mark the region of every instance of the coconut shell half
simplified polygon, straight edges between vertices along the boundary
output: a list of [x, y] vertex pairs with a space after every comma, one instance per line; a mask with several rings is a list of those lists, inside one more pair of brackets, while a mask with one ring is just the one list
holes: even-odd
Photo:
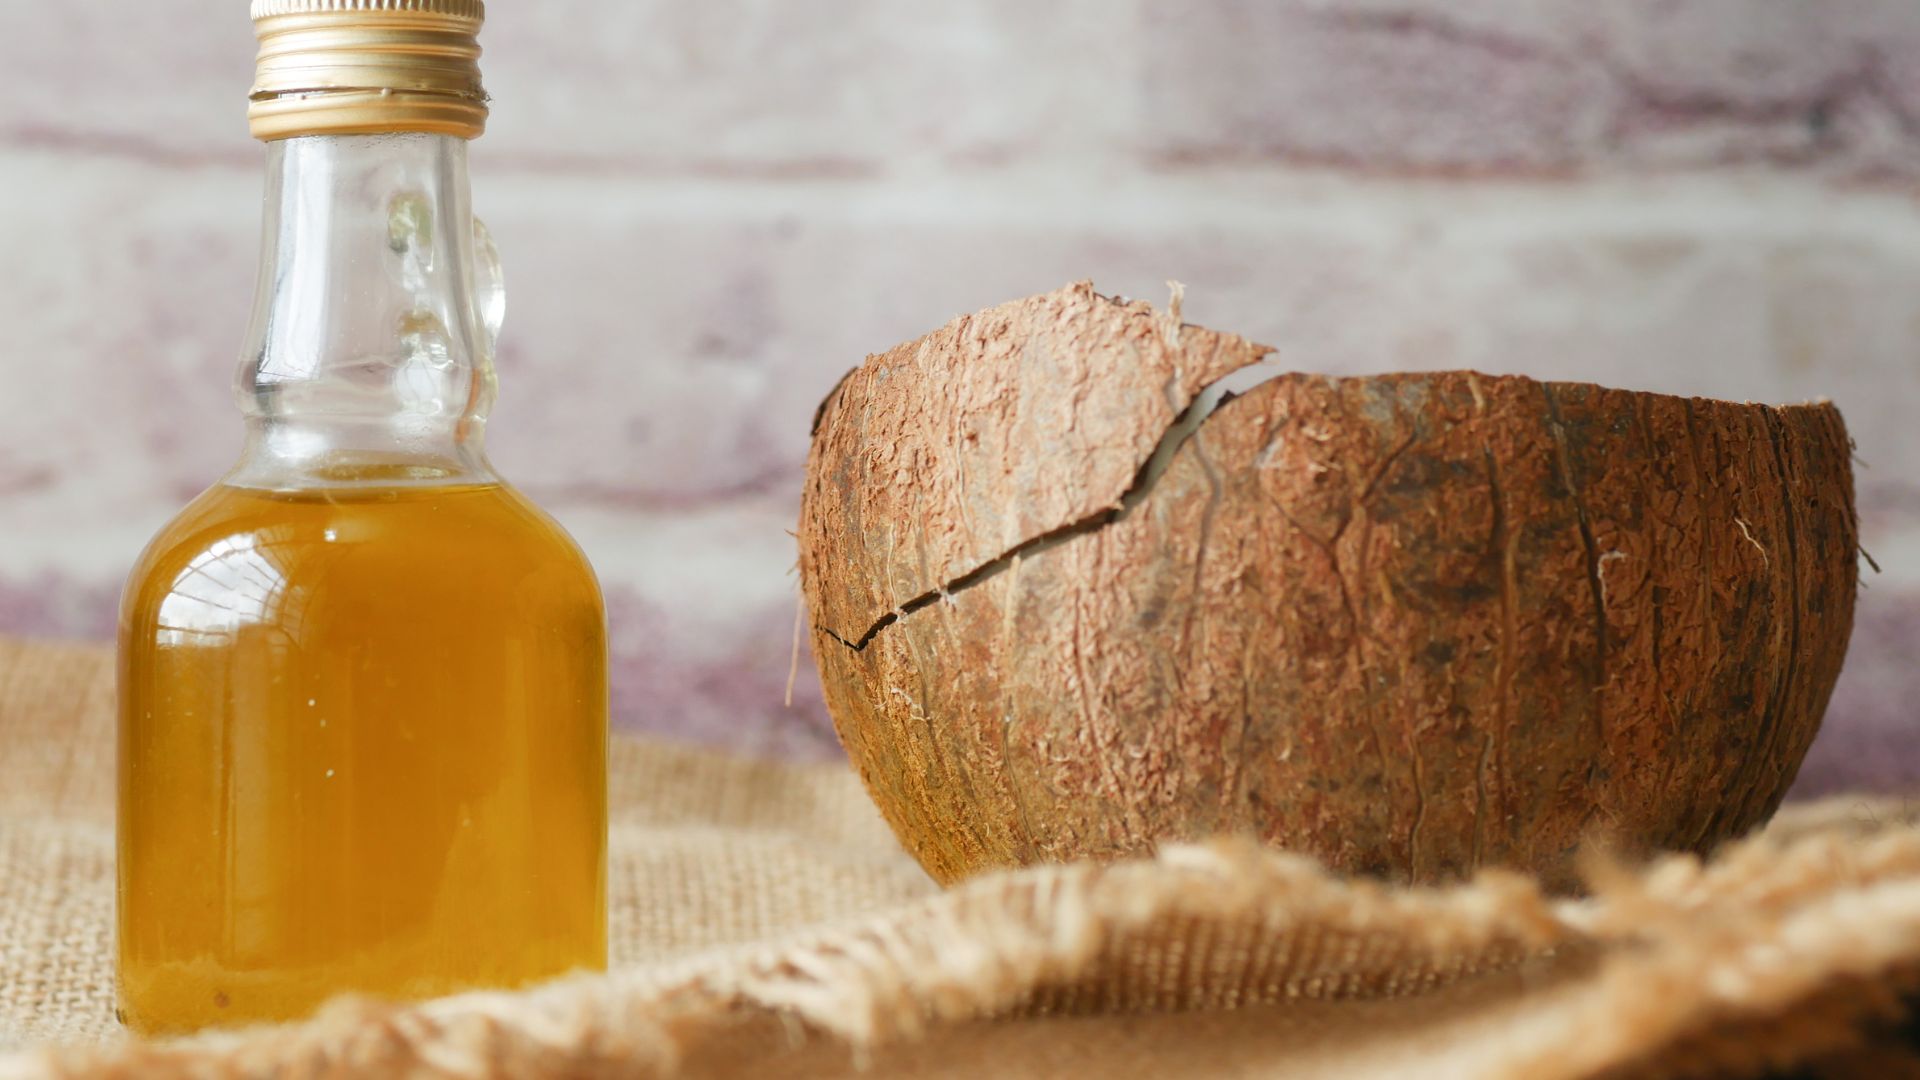
[[822, 406], [811, 449], [799, 533], [802, 577], [827, 704], [853, 763], [904, 845], [943, 883], [995, 866], [1150, 852], [1160, 842], [1245, 832], [1348, 871], [1429, 883], [1499, 864], [1570, 886], [1575, 848], [1598, 832], [1625, 849], [1705, 850], [1764, 821], [1780, 801], [1817, 729], [1847, 647], [1857, 576], [1849, 437], [1830, 404], [1769, 407], [1458, 372], [1343, 378], [1283, 373], [1219, 402], [1207, 391], [1269, 350], [1095, 293], [1086, 283], [967, 316], [924, 338], [867, 359]]

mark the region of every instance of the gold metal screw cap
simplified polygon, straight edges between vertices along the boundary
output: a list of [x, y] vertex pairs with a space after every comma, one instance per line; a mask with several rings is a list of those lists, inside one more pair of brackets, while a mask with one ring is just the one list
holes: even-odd
[[483, 0], [251, 0], [251, 15], [260, 45], [248, 112], [251, 135], [270, 141], [302, 135], [418, 131], [472, 138], [483, 132], [488, 108], [477, 62], [481, 52], [476, 38], [484, 18]]

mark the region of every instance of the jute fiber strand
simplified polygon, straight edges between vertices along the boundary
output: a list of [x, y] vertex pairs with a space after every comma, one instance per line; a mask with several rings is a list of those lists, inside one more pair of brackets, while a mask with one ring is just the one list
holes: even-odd
[[845, 768], [756, 763], [624, 737], [614, 747], [612, 903], [615, 971], [517, 993], [479, 993], [412, 1005], [340, 1000], [307, 1023], [143, 1044], [119, 1033], [111, 1017], [112, 797], [111, 658], [104, 648], [0, 643], [0, 1076], [359, 1074], [425, 1076], [633, 1075], [957, 1077], [992, 1075], [1433, 1077], [1754, 1076], [1799, 1066], [1838, 1076], [1902, 1075], [1920, 1067], [1898, 1040], [1903, 995], [1920, 983], [1920, 813], [1900, 803], [1843, 800], [1789, 809], [1763, 834], [1727, 848], [1707, 863], [1676, 856], [1631, 869], [1592, 857], [1587, 897], [1555, 900], [1518, 875], [1490, 873], [1451, 889], [1398, 889], [1335, 878], [1310, 861], [1234, 841], [1166, 849], [1150, 860], [1035, 868], [975, 878], [942, 892], [900, 851]]

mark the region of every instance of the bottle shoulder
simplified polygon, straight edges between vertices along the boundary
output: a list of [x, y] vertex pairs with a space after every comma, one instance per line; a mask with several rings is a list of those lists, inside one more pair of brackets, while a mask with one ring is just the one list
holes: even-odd
[[305, 605], [351, 605], [377, 615], [370, 605], [403, 612], [408, 604], [520, 606], [531, 615], [554, 606], [601, 611], [598, 581], [580, 548], [551, 517], [507, 484], [487, 483], [428, 487], [385, 486], [273, 491], [218, 485], [194, 500], [157, 533], [135, 565], [122, 601], [122, 622], [167, 623], [166, 610], [234, 608], [256, 616], [294, 596]]
[[597, 574], [584, 550], [568, 530], [553, 516], [531, 498], [507, 481], [496, 479], [491, 486], [502, 505], [512, 507], [525, 527], [523, 531], [529, 538], [538, 537], [538, 548], [544, 552], [546, 558], [563, 563], [585, 576], [597, 599], [601, 593]]

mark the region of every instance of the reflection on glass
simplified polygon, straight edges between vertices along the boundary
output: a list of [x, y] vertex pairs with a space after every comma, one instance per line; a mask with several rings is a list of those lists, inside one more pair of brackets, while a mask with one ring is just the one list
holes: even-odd
[[[216, 645], [229, 642], [239, 629], [263, 622], [285, 587], [285, 576], [268, 553], [272, 544], [261, 544], [257, 534], [241, 534], [216, 541], [188, 563], [174, 581], [158, 607], [156, 642], [163, 646]], [[282, 613], [275, 618], [283, 624], [290, 613]]]

